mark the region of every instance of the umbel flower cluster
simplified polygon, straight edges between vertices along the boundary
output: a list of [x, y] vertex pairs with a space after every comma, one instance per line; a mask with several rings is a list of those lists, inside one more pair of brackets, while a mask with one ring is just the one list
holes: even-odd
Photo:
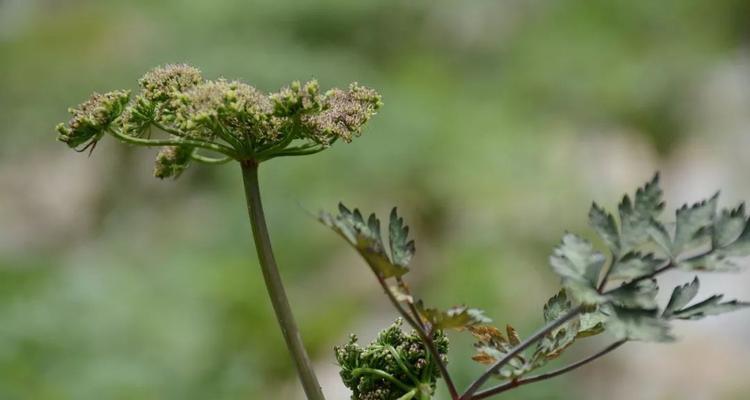
[[432, 339], [442, 360], [438, 361], [434, 359], [416, 332], [406, 333], [402, 330], [402, 318], [380, 333], [375, 341], [363, 347], [358, 344], [358, 338], [353, 334], [348, 343], [335, 349], [336, 359], [341, 368], [340, 375], [344, 383], [352, 392], [352, 400], [395, 400], [407, 398], [428, 399], [432, 397], [440, 374], [438, 367], [438, 362], [447, 363], [448, 340], [442, 331], [436, 331]]
[[[154, 68], [139, 80], [140, 92], [131, 99], [131, 92], [119, 90], [95, 95], [75, 108], [69, 110], [73, 117], [66, 123], [57, 126], [59, 140], [80, 151], [93, 148], [107, 132], [123, 141], [137, 145], [163, 146], [156, 160], [155, 175], [160, 178], [177, 177], [192, 162], [220, 163], [232, 160], [261, 162], [275, 157], [311, 154], [325, 149], [338, 140], [349, 142], [361, 133], [364, 126], [381, 106], [381, 96], [373, 90], [354, 83], [347, 89], [332, 89], [322, 93], [317, 81], [313, 80], [306, 83], [294, 82], [275, 93], [265, 93], [243, 82], [223, 79], [211, 80], [204, 79], [200, 71], [184, 63]], [[204, 155], [205, 150], [223, 156], [218, 158]]]

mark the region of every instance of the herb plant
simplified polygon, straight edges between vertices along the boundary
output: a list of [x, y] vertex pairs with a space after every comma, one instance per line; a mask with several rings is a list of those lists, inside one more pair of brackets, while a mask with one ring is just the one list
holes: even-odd
[[[366, 261], [400, 318], [364, 347], [353, 334], [349, 342], [334, 349], [342, 380], [352, 392], [352, 400], [427, 400], [433, 398], [438, 379], [443, 379], [452, 400], [476, 400], [492, 397], [517, 387], [556, 377], [589, 363], [631, 341], [671, 342], [674, 338], [669, 328], [672, 319], [695, 320], [747, 307], [750, 303], [723, 300], [723, 295], [714, 295], [696, 302], [700, 286], [699, 278], [673, 289], [669, 302], [661, 308], [657, 301], [657, 276], [675, 269], [691, 273], [732, 271], [738, 269], [737, 259], [750, 255], [750, 226], [743, 204], [733, 209], [717, 210], [718, 196], [677, 209], [673, 225], [659, 222], [664, 206], [658, 174], [631, 197], [625, 195], [618, 207], [618, 218], [593, 203], [588, 220], [607, 248], [606, 255], [580, 236], [568, 232], [550, 256], [550, 267], [561, 277], [562, 289], [543, 306], [544, 327], [524, 338], [509, 324], [503, 330], [492, 326], [482, 310], [461, 306], [443, 310], [428, 307], [412, 293], [405, 280], [415, 249], [409, 230], [395, 208], [391, 212], [387, 231], [388, 245], [383, 242], [380, 220], [372, 213], [366, 220], [360, 211], [340, 204], [337, 215], [322, 212], [318, 219], [345, 239]], [[347, 90], [333, 89], [321, 93], [317, 81], [295, 82], [275, 93], [266, 94], [242, 82], [204, 79], [200, 71], [188, 65], [168, 65], [154, 69], [139, 80], [140, 92], [133, 98], [128, 90], [95, 95], [70, 111], [73, 118], [57, 127], [59, 140], [78, 151], [93, 151], [98, 141], [108, 134], [129, 145], [161, 147], [156, 159], [154, 173], [158, 178], [177, 178], [192, 163], [221, 164], [235, 161], [240, 163], [252, 231], [261, 269], [276, 316], [306, 394], [309, 400], [324, 400], [291, 310], [272, 251], [259, 191], [258, 170], [260, 163], [279, 157], [309, 155], [325, 150], [338, 140], [350, 142], [382, 105], [376, 91], [353, 83]], [[460, 394], [449, 373], [447, 330], [466, 331], [475, 337], [475, 361], [489, 367]], [[579, 361], [548, 372], [531, 374], [560, 356], [574, 341], [606, 332], [615, 338], [609, 346]], [[491, 377], [501, 382], [486, 388]], [[405, 321], [412, 331], [401, 329]]]

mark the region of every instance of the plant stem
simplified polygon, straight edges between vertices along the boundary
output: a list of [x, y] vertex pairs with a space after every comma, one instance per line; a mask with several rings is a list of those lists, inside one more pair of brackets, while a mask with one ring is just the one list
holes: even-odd
[[577, 306], [556, 320], [551, 322], [526, 339], [517, 346], [507, 353], [487, 370], [480, 377], [475, 380], [458, 400], [469, 400], [474, 398], [473, 396], [481, 387], [493, 374], [534, 343], [568, 321], [574, 318], [583, 310], [583, 306]]
[[553, 378], [574, 370], [595, 360], [615, 350], [628, 341], [623, 339], [612, 344], [599, 352], [567, 366], [559, 369], [538, 375], [523, 379], [512, 380], [508, 382], [473, 395], [472, 400], [481, 400], [504, 392], [520, 386]]
[[253, 160], [248, 160], [241, 163], [246, 198], [253, 236], [261, 268], [270, 299], [287, 346], [293, 359], [301, 382], [308, 400], [325, 400], [319, 384], [292, 313], [273, 254], [260, 196], [258, 177], [258, 163]]
[[394, 307], [408, 323], [418, 334], [438, 366], [441, 375], [444, 379], [452, 400], [459, 400], [458, 393], [446, 366], [441, 358], [439, 353], [431, 337], [431, 332], [426, 332], [422, 324], [413, 319], [396, 298], [392, 292], [384, 278], [376, 273], [376, 278]]

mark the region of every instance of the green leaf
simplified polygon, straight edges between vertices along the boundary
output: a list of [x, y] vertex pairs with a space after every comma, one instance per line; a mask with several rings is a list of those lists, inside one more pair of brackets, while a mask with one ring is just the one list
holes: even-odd
[[680, 269], [687, 271], [728, 272], [736, 271], [740, 268], [735, 262], [733, 258], [726, 255], [724, 251], [713, 251], [711, 252], [700, 256], [679, 261], [677, 265]]
[[589, 223], [596, 231], [613, 254], [615, 255], [619, 254], [620, 246], [620, 239], [618, 229], [613, 215], [607, 212], [595, 203], [592, 204], [589, 214]]
[[733, 209], [725, 209], [721, 211], [716, 220], [713, 231], [712, 244], [714, 248], [721, 248], [729, 246], [737, 240], [746, 228], [747, 222], [747, 218], [745, 214], [745, 207], [744, 203]]
[[649, 241], [651, 237], [650, 232], [652, 221], [660, 214], [664, 207], [662, 200], [662, 191], [659, 185], [659, 174], [657, 173], [650, 182], [637, 190], [633, 201], [626, 195], [623, 199], [618, 208], [620, 216], [621, 226], [621, 237], [620, 239], [621, 251], [626, 252], [635, 249]]
[[604, 332], [607, 319], [608, 321], [608, 316], [602, 312], [599, 306], [595, 310], [584, 312], [579, 316], [579, 329], [577, 334], [577, 338], [583, 338], [597, 335]]
[[643, 254], [639, 252], [629, 252], [616, 261], [613, 266], [609, 277], [613, 279], [629, 280], [653, 273], [658, 267], [664, 263], [664, 260], [655, 258], [653, 254]]
[[342, 204], [339, 204], [339, 215], [334, 217], [327, 213], [320, 213], [319, 221], [333, 230], [348, 241], [361, 255], [376, 274], [384, 279], [392, 277], [400, 277], [408, 272], [408, 268], [391, 262], [385, 250], [381, 236], [380, 222], [375, 215], [371, 214], [366, 223], [359, 210], [351, 211]]
[[631, 283], [627, 283], [612, 291], [608, 296], [611, 301], [617, 305], [622, 307], [629, 308], [651, 310], [657, 308], [656, 296], [658, 292], [658, 287], [655, 279], [647, 279]]
[[544, 320], [548, 323], [552, 321], [556, 320], [568, 312], [573, 307], [567, 296], [565, 289], [559, 291], [556, 295], [550, 298], [544, 306], [543, 311]]
[[750, 255], [750, 225], [745, 214], [744, 204], [741, 205], [732, 211], [724, 210], [718, 218], [714, 228], [714, 248], [718, 247], [720, 254], [730, 257], [744, 257]]
[[733, 300], [722, 303], [723, 295], [714, 295], [703, 301], [689, 307], [680, 310], [672, 311], [670, 317], [674, 319], [691, 320], [697, 320], [708, 316], [717, 315], [738, 310], [743, 308], [750, 307], [750, 303]]
[[550, 258], [550, 264], [557, 274], [561, 276], [566, 287], [571, 290], [571, 294], [575, 295], [579, 294], [588, 298], [595, 297], [595, 295], [585, 288], [589, 288], [595, 292], [601, 270], [606, 260], [604, 255], [594, 250], [591, 244], [587, 241], [573, 234], [568, 233], [564, 236], [560, 245], [554, 250], [553, 254]]
[[456, 306], [444, 311], [433, 308], [425, 308], [422, 301], [417, 301], [416, 307], [420, 315], [424, 321], [429, 322], [433, 329], [438, 330], [453, 329], [458, 330], [462, 330], [476, 325], [489, 323], [492, 320], [483, 315], [483, 311], [473, 308], [469, 308], [465, 306]]
[[606, 326], [608, 331], [618, 338], [639, 341], [664, 342], [669, 342], [674, 340], [670, 333], [670, 328], [668, 322], [657, 317], [658, 310], [653, 310], [633, 309], [622, 307], [612, 306], [613, 315], [608, 320]]
[[403, 218], [399, 217], [397, 213], [397, 209], [394, 207], [391, 212], [390, 216], [389, 231], [389, 241], [392, 259], [394, 264], [403, 267], [408, 267], [409, 264], [415, 252], [415, 245], [414, 241], [408, 239], [409, 227], [404, 224]]
[[716, 212], [718, 197], [718, 193], [711, 198], [692, 205], [693, 206], [684, 205], [676, 211], [676, 223], [675, 234], [672, 246], [672, 253], [676, 255], [681, 253], [690, 243], [709, 237], [711, 233], [710, 228], [713, 224]]
[[674, 311], [678, 310], [686, 306], [697, 294], [700, 287], [700, 283], [697, 275], [692, 282], [679, 286], [674, 289], [670, 299], [664, 311], [663, 316], [665, 318], [671, 317]]

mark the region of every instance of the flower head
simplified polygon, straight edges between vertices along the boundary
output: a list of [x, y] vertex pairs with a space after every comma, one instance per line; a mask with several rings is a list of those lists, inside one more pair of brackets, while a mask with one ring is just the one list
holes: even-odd
[[176, 93], [183, 92], [199, 84], [203, 81], [201, 71], [196, 68], [186, 64], [169, 64], [155, 68], [148, 72], [139, 80], [139, 84], [143, 90], [143, 96], [150, 101], [159, 102], [165, 102], [171, 100]]
[[273, 108], [268, 97], [253, 87], [242, 82], [221, 79], [214, 81], [207, 81], [182, 94], [176, 101], [177, 109], [177, 122], [179, 127], [198, 136], [210, 135], [214, 130], [223, 128], [240, 137], [244, 134], [250, 134], [257, 138], [270, 137], [275, 134], [271, 113]]
[[94, 143], [99, 140], [111, 123], [117, 119], [123, 112], [125, 106], [129, 99], [129, 91], [113, 91], [103, 94], [95, 93], [86, 101], [74, 108], [68, 109], [72, 116], [67, 125], [62, 123], [57, 126], [58, 136], [58, 140], [62, 141], [72, 148], [76, 148], [85, 144]]
[[302, 121], [304, 126], [308, 129], [310, 135], [314, 140], [325, 144], [330, 143], [333, 139], [340, 138], [346, 142], [350, 142], [354, 136], [358, 136], [365, 124], [376, 112], [382, 104], [380, 95], [372, 89], [361, 86], [356, 83], [352, 83], [347, 91], [339, 89], [333, 89], [327, 92], [323, 100], [323, 110], [318, 113], [303, 117]]

